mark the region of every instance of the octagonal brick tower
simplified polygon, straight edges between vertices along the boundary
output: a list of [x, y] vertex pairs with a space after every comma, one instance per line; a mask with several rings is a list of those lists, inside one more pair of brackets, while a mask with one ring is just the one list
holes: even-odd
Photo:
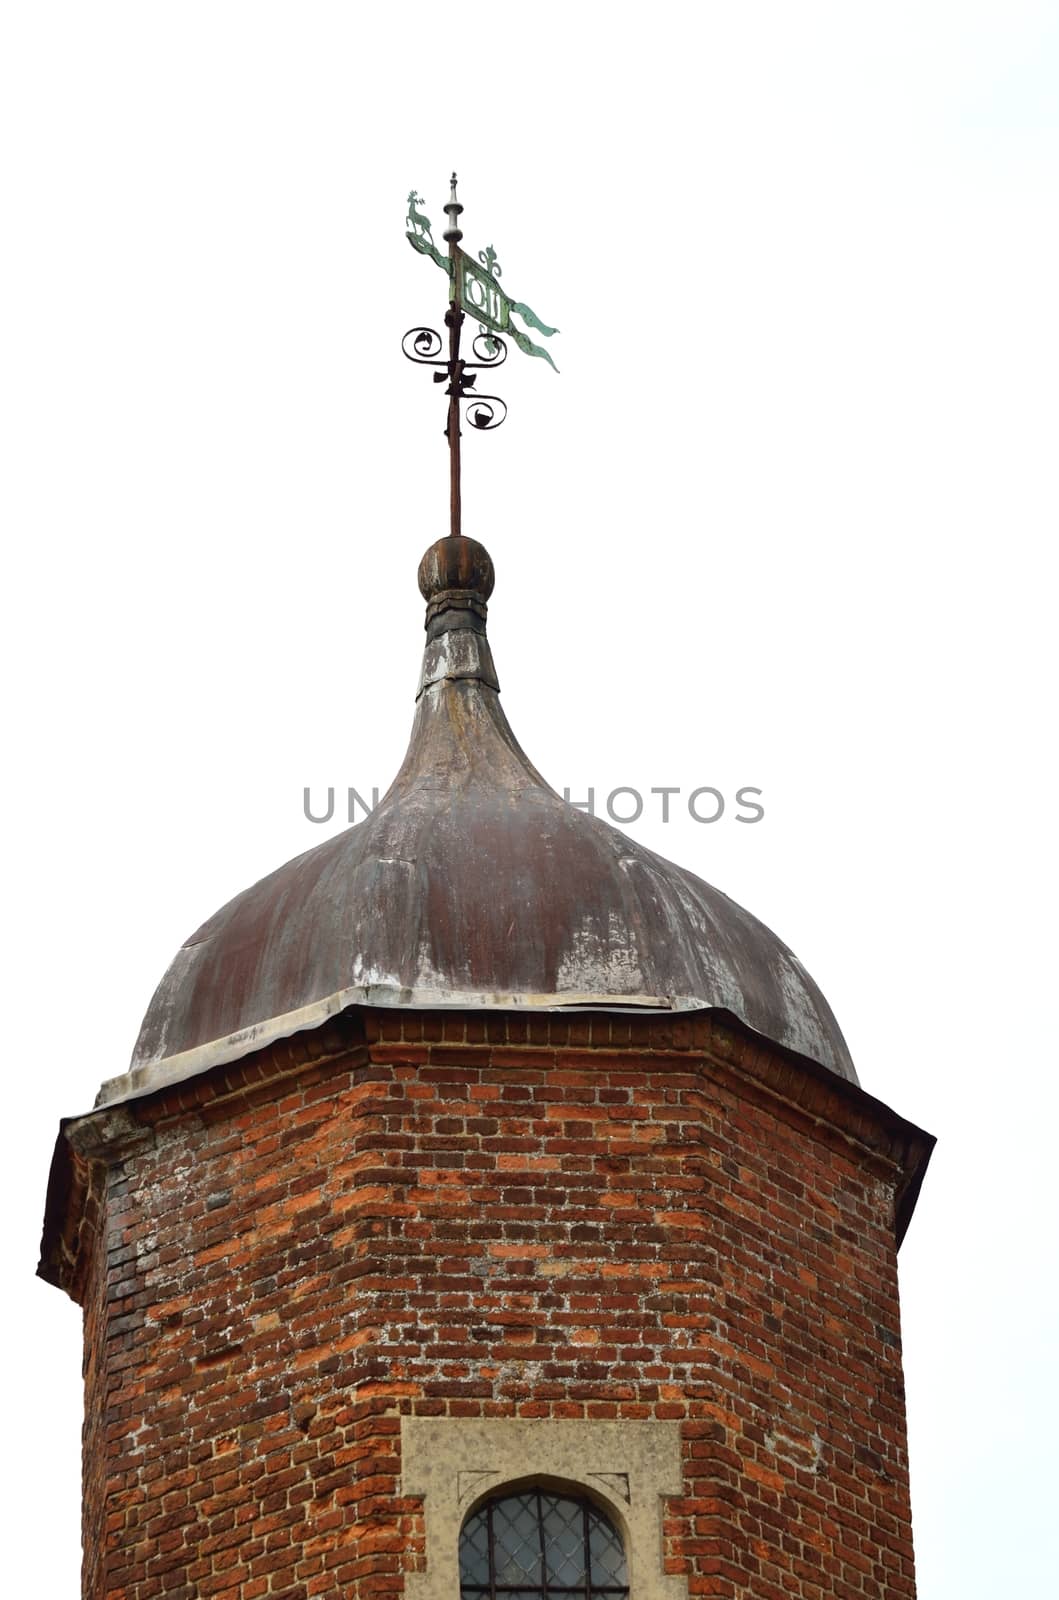
[[862, 1090], [830, 1007], [795, 957], [768, 929], [718, 891], [558, 797], [523, 754], [504, 716], [485, 627], [494, 567], [477, 542], [441, 539], [419, 566], [428, 633], [410, 747], [392, 787], [367, 820], [283, 866], [213, 915], [180, 949], [149, 1006], [128, 1072], [105, 1083], [92, 1112], [63, 1121], [52, 1166], [39, 1271], [85, 1307], [84, 1586], [90, 1600], [361, 1596], [459, 1600], [475, 1600], [517, 1589], [528, 1600], [578, 1592], [584, 1600], [914, 1595], [895, 1257], [934, 1141]]

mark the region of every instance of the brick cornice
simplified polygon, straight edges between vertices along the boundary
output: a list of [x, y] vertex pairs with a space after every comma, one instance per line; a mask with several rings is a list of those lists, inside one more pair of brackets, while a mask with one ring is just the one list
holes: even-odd
[[864, 1090], [812, 1062], [762, 1040], [725, 1013], [626, 1016], [619, 1013], [493, 1013], [352, 1008], [317, 1029], [299, 1033], [194, 1078], [109, 1108], [105, 1106], [62, 1123], [51, 1167], [38, 1274], [80, 1301], [85, 1277], [85, 1256], [95, 1238], [105, 1169], [154, 1139], [159, 1129], [187, 1118], [212, 1118], [236, 1103], [271, 1098], [285, 1082], [359, 1053], [365, 1063], [399, 1060], [430, 1065], [566, 1066], [586, 1069], [619, 1056], [638, 1066], [646, 1059], [678, 1067], [705, 1060], [743, 1097], [765, 1097], [786, 1116], [851, 1143], [890, 1169], [895, 1189], [895, 1228], [898, 1244], [906, 1230], [935, 1140]]

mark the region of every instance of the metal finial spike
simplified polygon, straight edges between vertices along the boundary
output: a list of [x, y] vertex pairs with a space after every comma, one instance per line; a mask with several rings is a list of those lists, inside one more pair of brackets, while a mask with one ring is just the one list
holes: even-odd
[[463, 209], [456, 196], [457, 176], [453, 171], [450, 181], [450, 199], [444, 207], [449, 220], [448, 227], [443, 237], [450, 247], [459, 242], [462, 237], [462, 233], [458, 226], [458, 219]]

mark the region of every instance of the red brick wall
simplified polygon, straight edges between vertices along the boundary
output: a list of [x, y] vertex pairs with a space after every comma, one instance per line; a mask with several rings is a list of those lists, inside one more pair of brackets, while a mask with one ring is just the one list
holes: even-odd
[[[83, 1362], [85, 1409], [82, 1431], [83, 1553], [83, 1588], [86, 1595], [106, 1594], [103, 1571], [108, 1510], [107, 1476], [111, 1454], [106, 1433], [106, 1399], [108, 1380], [119, 1386], [122, 1382], [120, 1359], [107, 1323], [117, 1320], [108, 1289], [108, 1265], [106, 1212], [104, 1205], [88, 1257], [83, 1306], [84, 1353]], [[143, 1492], [134, 1483], [113, 1498], [113, 1515], [119, 1516], [119, 1502]], [[115, 1241], [115, 1254], [123, 1252], [122, 1244]]]
[[419, 1505], [397, 1499], [400, 1415], [668, 1419], [684, 1422], [686, 1489], [665, 1513], [666, 1561], [696, 1595], [811, 1600], [914, 1595], [893, 1228], [898, 1146], [864, 1096], [742, 1040], [719, 1023], [370, 1013], [137, 1105], [154, 1137], [112, 1169], [104, 1237], [110, 1254], [105, 1315], [88, 1306], [88, 1384], [85, 1595], [113, 1600], [396, 1595], [423, 1551]]

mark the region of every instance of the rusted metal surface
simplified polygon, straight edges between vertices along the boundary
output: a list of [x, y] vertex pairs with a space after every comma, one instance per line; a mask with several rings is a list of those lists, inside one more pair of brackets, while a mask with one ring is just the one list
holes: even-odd
[[390, 790], [368, 819], [289, 862], [220, 909], [181, 949], [150, 1004], [128, 1073], [105, 1088], [104, 1103], [236, 1057], [357, 1002], [400, 1007], [635, 1007], [678, 1010], [722, 1008], [758, 1033], [855, 1083], [852, 1061], [827, 1001], [791, 952], [765, 926], [719, 891], [566, 801], [550, 788], [523, 753], [501, 709], [483, 619], [493, 571], [487, 555], [473, 540], [442, 540], [424, 559], [420, 575], [431, 621], [409, 750]]

